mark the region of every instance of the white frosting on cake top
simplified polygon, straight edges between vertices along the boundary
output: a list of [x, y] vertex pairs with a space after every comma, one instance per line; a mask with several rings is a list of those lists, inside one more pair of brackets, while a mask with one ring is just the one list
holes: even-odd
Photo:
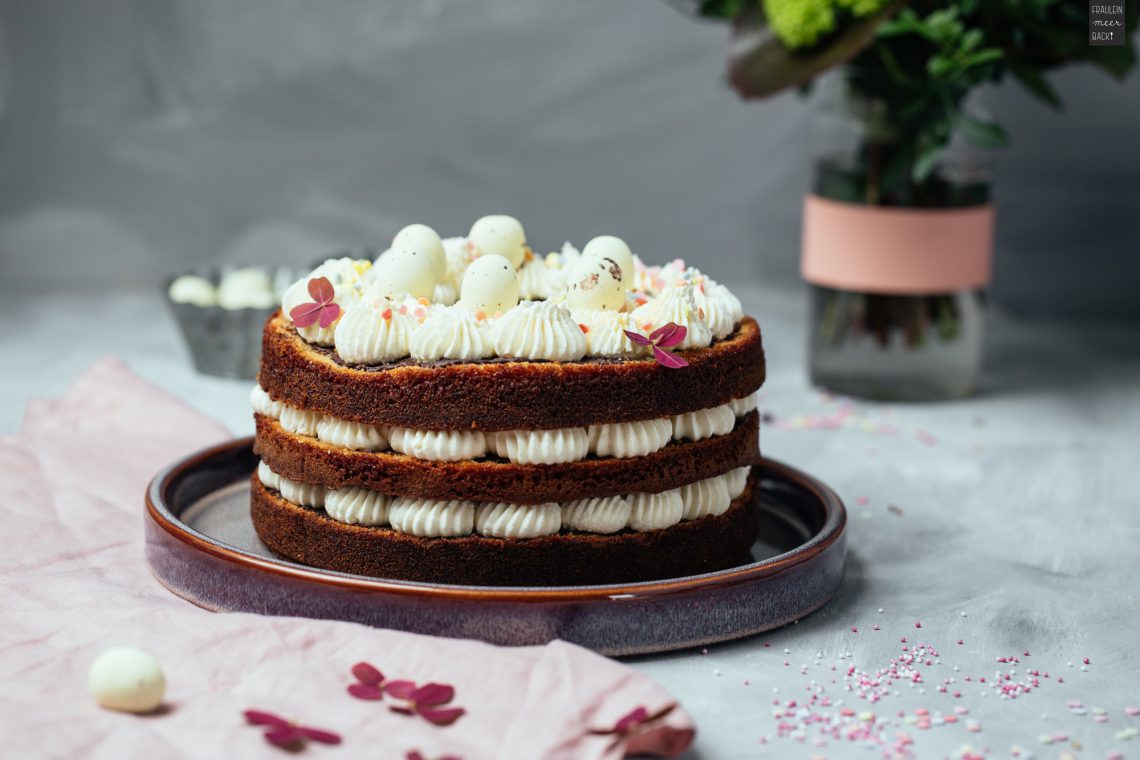
[[[504, 355], [523, 360], [574, 361], [587, 357], [650, 358], [649, 349], [630, 340], [627, 331], [645, 336], [671, 322], [686, 328], [685, 338], [667, 350], [697, 349], [730, 336], [744, 315], [740, 302], [726, 287], [678, 259], [659, 267], [647, 266], [620, 237], [598, 236], [581, 251], [569, 243], [543, 258], [529, 249], [521, 223], [509, 216], [494, 216], [478, 219], [467, 236], [442, 239], [432, 228], [417, 223], [403, 228], [375, 263], [347, 257], [327, 260], [284, 292], [281, 309], [287, 320], [292, 309], [311, 302], [309, 280], [325, 277], [332, 283], [339, 314], [333, 323], [322, 328], [318, 322], [296, 330], [306, 342], [333, 347], [347, 363], [379, 364], [410, 358], [414, 361], [456, 360], [469, 362]], [[372, 316], [399, 305], [399, 315], [381, 320]]]

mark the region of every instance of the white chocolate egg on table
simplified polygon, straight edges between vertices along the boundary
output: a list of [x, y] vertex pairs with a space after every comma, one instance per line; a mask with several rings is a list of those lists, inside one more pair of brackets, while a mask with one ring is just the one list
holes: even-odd
[[430, 298], [437, 282], [429, 254], [408, 248], [388, 251], [380, 257], [374, 268], [375, 273], [368, 291], [372, 298], [384, 297], [395, 301], [405, 295], [410, 295], [416, 298]]
[[105, 651], [98, 656], [89, 670], [88, 683], [89, 689], [100, 705], [106, 708], [125, 712], [144, 713], [153, 711], [161, 705], [165, 694], [165, 677], [156, 659], [145, 651], [132, 647], [115, 647]]
[[516, 270], [523, 264], [527, 250], [525, 232], [520, 222], [513, 217], [505, 215], [493, 215], [480, 218], [472, 226], [467, 239], [474, 244], [476, 256], [496, 254], [507, 258]]
[[582, 258], [599, 257], [612, 259], [621, 267], [623, 288], [627, 291], [634, 291], [635, 281], [635, 268], [634, 257], [630, 248], [622, 239], [615, 236], [603, 235], [594, 238], [588, 242], [582, 251]]
[[441, 239], [434, 229], [424, 224], [411, 224], [400, 230], [393, 239], [389, 250], [394, 252], [407, 249], [416, 251], [426, 254], [430, 259], [433, 273], [437, 282], [442, 281], [446, 273], [446, 258]]
[[509, 260], [499, 255], [492, 254], [479, 257], [468, 267], [464, 275], [460, 294], [459, 305], [474, 312], [483, 311], [487, 317], [505, 312], [518, 304], [520, 287], [517, 272]]
[[626, 300], [621, 267], [614, 259], [607, 257], [585, 256], [571, 267], [567, 278], [566, 305], [572, 309], [617, 311], [622, 309]]

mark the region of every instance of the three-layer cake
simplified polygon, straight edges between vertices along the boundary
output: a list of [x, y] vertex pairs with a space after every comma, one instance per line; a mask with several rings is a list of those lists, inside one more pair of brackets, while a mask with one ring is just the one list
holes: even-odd
[[751, 468], [758, 460], [758, 414], [754, 397], [766, 372], [759, 328], [727, 289], [679, 261], [648, 268], [616, 237], [595, 238], [580, 252], [568, 245], [543, 259], [530, 252], [519, 222], [509, 217], [484, 217], [465, 238], [443, 240], [421, 224], [404, 229], [377, 261], [331, 259], [291, 287], [265, 328], [259, 384], [253, 392], [260, 465], [252, 483], [252, 520], [264, 543], [281, 556], [322, 568], [397, 579], [480, 585], [560, 585], [628, 582], [687, 575], [724, 568], [744, 558], [757, 535]]

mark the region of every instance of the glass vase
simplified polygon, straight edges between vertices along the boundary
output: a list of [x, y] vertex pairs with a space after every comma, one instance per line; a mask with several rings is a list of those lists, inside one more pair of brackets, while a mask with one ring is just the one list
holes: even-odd
[[954, 143], [932, 175], [920, 182], [884, 183], [883, 172], [899, 171], [890, 116], [880, 105], [855, 96], [839, 79], [815, 131], [817, 150], [812, 191], [805, 203], [803, 270], [810, 287], [809, 348], [811, 382], [841, 394], [881, 400], [924, 401], [958, 398], [973, 393], [981, 377], [992, 230], [989, 174], [979, 156]]

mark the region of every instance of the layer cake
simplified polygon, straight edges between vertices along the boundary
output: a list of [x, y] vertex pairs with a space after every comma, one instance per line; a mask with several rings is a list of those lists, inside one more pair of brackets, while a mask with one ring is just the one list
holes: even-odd
[[517, 219], [499, 216], [480, 218], [465, 237], [444, 239], [422, 224], [403, 229], [377, 260], [329, 259], [286, 291], [281, 309], [266, 322], [258, 386], [252, 392], [259, 466], [251, 485], [253, 522], [265, 545], [282, 556], [321, 568], [394, 579], [474, 585], [567, 585], [621, 583], [681, 576], [722, 569], [745, 559], [757, 533], [752, 467], [759, 458], [756, 394], [766, 374], [760, 330], [729, 290], [678, 259], [661, 267], [645, 265], [621, 240], [607, 236], [542, 257], [533, 254]]

